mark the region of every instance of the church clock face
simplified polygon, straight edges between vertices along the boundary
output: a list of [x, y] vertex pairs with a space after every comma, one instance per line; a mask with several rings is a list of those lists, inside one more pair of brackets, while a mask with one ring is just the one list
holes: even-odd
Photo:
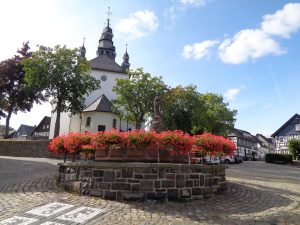
[[106, 81], [107, 78], [106, 75], [102, 75], [101, 78], [102, 81]]

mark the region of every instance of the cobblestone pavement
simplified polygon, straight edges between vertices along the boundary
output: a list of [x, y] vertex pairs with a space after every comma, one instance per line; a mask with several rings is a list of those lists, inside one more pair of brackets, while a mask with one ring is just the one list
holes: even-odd
[[[80, 196], [65, 192], [55, 187], [55, 175], [57, 171], [57, 160], [49, 159], [15, 158], [11, 157], [0, 157], [0, 224], [33, 224], [56, 225], [63, 224], [67, 225], [76, 224], [163, 224], [254, 224], [262, 225], [267, 224], [300, 224], [300, 168], [286, 165], [267, 164], [263, 162], [246, 162], [236, 165], [230, 165], [227, 171], [228, 188], [226, 192], [213, 198], [187, 202], [169, 202], [165, 203], [143, 202], [122, 202], [110, 201], [92, 197]], [[83, 210], [92, 216], [79, 220], [69, 220], [63, 217], [72, 217], [71, 212]], [[60, 219], [53, 219], [56, 212]], [[30, 222], [24, 222], [24, 217], [29, 218]], [[11, 217], [17, 222], [13, 223]], [[47, 222], [50, 218], [52, 222]]]

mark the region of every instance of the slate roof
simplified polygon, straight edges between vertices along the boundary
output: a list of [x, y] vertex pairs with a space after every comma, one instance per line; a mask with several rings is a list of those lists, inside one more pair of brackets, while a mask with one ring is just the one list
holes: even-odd
[[[45, 116], [38, 125], [39, 126], [36, 126], [34, 130], [33, 130], [31, 135], [33, 135], [35, 131], [36, 132], [49, 132], [50, 130], [51, 117]], [[47, 126], [44, 130], [43, 126], [45, 125], [49, 125], [48, 129]]]
[[247, 140], [251, 142], [260, 143], [262, 142], [257, 138], [258, 137], [252, 135], [250, 132], [238, 129], [235, 128], [231, 134], [227, 136], [230, 136], [228, 137], [232, 136], [231, 137], [236, 136], [245, 140]]
[[258, 133], [259, 134], [256, 134], [257, 139], [259, 137], [263, 138], [266, 142], [267, 142], [271, 144], [273, 144], [273, 139], [272, 138], [268, 138], [263, 135]]
[[30, 136], [33, 131], [35, 128], [36, 127], [32, 126], [21, 124], [19, 128], [14, 135], [14, 137], [21, 135], [22, 136], [27, 135], [25, 136]]
[[103, 54], [103, 55], [98, 56], [95, 58], [89, 61], [90, 63], [91, 69], [100, 70], [116, 72], [118, 72], [125, 73], [122, 70], [121, 66], [117, 64], [114, 60]]
[[[298, 114], [296, 114], [292, 117], [285, 123], [275, 132], [270, 136], [274, 138], [276, 137], [274, 136], [279, 136], [277, 135], [287, 127], [289, 126], [292, 121], [297, 122], [295, 123], [300, 123], [300, 115]], [[287, 131], [288, 135], [293, 134], [299, 134], [299, 132], [293, 131], [295, 132], [291, 131], [293, 132], [288, 132]]]
[[112, 104], [104, 94], [102, 95], [92, 103], [85, 109], [84, 108], [83, 112], [95, 111], [100, 112], [112, 112]]

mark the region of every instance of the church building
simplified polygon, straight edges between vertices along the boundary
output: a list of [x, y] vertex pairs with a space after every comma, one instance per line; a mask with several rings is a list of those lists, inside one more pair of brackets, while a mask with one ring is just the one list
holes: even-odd
[[[116, 84], [116, 78], [129, 79], [129, 75], [125, 72], [130, 68], [129, 57], [127, 50], [127, 45], [122, 64], [120, 65], [115, 61], [116, 55], [116, 49], [113, 42], [113, 32], [110, 26], [110, 21], [108, 17], [106, 26], [103, 31], [99, 41], [97, 52], [97, 57], [89, 61], [91, 68], [91, 76], [92, 76], [101, 81], [101, 88], [89, 94], [85, 99], [85, 108], [81, 114], [82, 115], [74, 115], [70, 116], [70, 113], [61, 113], [60, 126], [60, 134], [66, 134], [70, 132], [80, 132], [78, 133], [93, 132], [107, 130], [114, 128], [121, 130], [125, 130], [132, 129], [134, 126], [125, 121], [121, 121], [118, 115], [112, 112], [112, 100], [116, 99], [117, 95], [112, 89]], [[53, 138], [56, 118], [56, 113], [52, 113], [51, 118], [50, 132], [49, 139]], [[81, 48], [81, 56], [85, 58], [86, 50], [84, 44]]]

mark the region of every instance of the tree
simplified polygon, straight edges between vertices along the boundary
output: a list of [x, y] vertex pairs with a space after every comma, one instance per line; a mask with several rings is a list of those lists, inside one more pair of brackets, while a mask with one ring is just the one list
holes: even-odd
[[234, 126], [235, 118], [237, 111], [228, 109], [228, 104], [223, 102], [223, 97], [212, 93], [202, 94], [197, 91], [197, 87], [191, 85], [186, 87], [178, 86], [174, 88], [170, 89], [164, 100], [163, 117], [164, 129], [176, 130], [177, 129], [182, 130], [191, 134], [200, 134], [204, 132], [208, 132], [220, 135], [226, 135]]
[[228, 103], [225, 103], [222, 96], [217, 94], [211, 93], [208, 93], [200, 95], [200, 101], [202, 106], [195, 115], [196, 119], [195, 118], [196, 123], [193, 132], [196, 133], [202, 131], [208, 132], [220, 135], [226, 135], [234, 128], [235, 118], [237, 114], [237, 110], [230, 110], [228, 107]]
[[186, 87], [179, 86], [170, 89], [163, 100], [163, 124], [165, 130], [181, 130], [185, 132], [191, 133], [195, 122], [195, 113], [198, 108], [201, 107], [199, 96], [201, 95], [198, 93], [195, 86], [190, 85]]
[[292, 139], [288, 141], [288, 147], [289, 151], [292, 155], [294, 159], [296, 159], [298, 154], [300, 154], [300, 140], [294, 139]]
[[[6, 126], [4, 125], [0, 125], [0, 133], [4, 133], [6, 128]], [[13, 131], [14, 129], [11, 127], [9, 127], [9, 131]]]
[[6, 117], [6, 126], [5, 133], [4, 137], [7, 138], [9, 131], [9, 126], [10, 120], [12, 113], [17, 113], [19, 110], [24, 112], [29, 111], [32, 107], [34, 102], [39, 103], [43, 98], [42, 94], [32, 85], [25, 81], [25, 74], [23, 66], [20, 62], [25, 59], [29, 58], [32, 54], [29, 50], [30, 48], [28, 42], [23, 43], [23, 47], [17, 51], [18, 54], [11, 58], [0, 62], [0, 117]]
[[129, 73], [130, 79], [116, 79], [116, 85], [113, 89], [118, 96], [116, 100], [114, 100], [113, 105], [114, 111], [120, 115], [123, 119], [135, 124], [137, 129], [141, 128], [141, 125], [145, 122], [147, 118], [153, 115], [153, 101], [157, 93], [163, 96], [167, 89], [167, 87], [163, 82], [161, 77], [152, 77], [150, 73], [145, 73], [141, 67], [135, 71], [131, 70], [127, 73]]
[[43, 46], [39, 46], [39, 50], [33, 53], [32, 57], [23, 61], [22, 63], [26, 72], [26, 79], [29, 83], [34, 85], [44, 92], [46, 97], [54, 97], [51, 101], [53, 108], [53, 112], [56, 112], [56, 120], [55, 124], [54, 137], [59, 136], [60, 124], [60, 114], [63, 112], [69, 112], [73, 115], [81, 112], [84, 108], [84, 96], [89, 93], [99, 88], [100, 88], [100, 82], [94, 78], [89, 74], [90, 68], [88, 61], [80, 56], [78, 49], [69, 49], [64, 46], [62, 47], [58, 45], [53, 48]]

